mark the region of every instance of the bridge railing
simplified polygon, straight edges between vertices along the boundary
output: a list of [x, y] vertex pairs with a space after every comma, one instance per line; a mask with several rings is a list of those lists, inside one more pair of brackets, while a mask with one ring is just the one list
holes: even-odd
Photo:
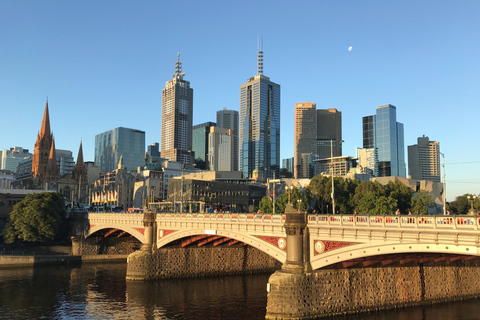
[[375, 227], [398, 228], [415, 228], [448, 229], [478, 230], [480, 225], [480, 217], [476, 216], [403, 216], [393, 215], [395, 216], [365, 215], [308, 215], [308, 224], [313, 225], [338, 226], [356, 226]]
[[283, 224], [285, 221], [285, 214], [256, 214], [252, 213], [247, 214], [235, 213], [185, 213], [181, 214], [175, 213], [158, 213], [156, 218], [165, 219], [182, 220], [193, 221], [191, 220], [199, 221], [197, 220], [206, 221], [223, 221], [245, 223], [260, 223]]
[[[313, 215], [308, 215], [308, 224], [314, 226], [314, 225], [325, 226], [348, 226], [371, 227], [400, 228], [445, 229], [479, 230], [480, 222], [480, 216], [468, 216], [464, 215], [448, 216], [441, 215], [433, 216], [418, 216], [394, 215], [390, 216], [372, 215]], [[285, 214], [232, 213], [157, 213], [157, 219], [190, 220], [237, 222], [240, 223], [254, 223], [283, 224], [285, 221]], [[131, 219], [135, 220], [143, 216], [143, 213], [126, 213], [122, 214], [114, 213], [89, 213], [89, 217], [94, 217], [100, 220], [110, 218], [114, 215], [118, 215], [124, 219]]]

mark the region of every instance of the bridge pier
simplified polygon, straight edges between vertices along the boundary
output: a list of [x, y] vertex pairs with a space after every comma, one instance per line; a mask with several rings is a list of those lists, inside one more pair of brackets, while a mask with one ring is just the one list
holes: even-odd
[[141, 248], [142, 251], [151, 251], [154, 249], [153, 244], [155, 236], [154, 237], [154, 232], [156, 228], [155, 226], [156, 216], [156, 212], [155, 210], [151, 211], [145, 210], [148, 208], [145, 208], [144, 213], [143, 221], [144, 229], [144, 243]]

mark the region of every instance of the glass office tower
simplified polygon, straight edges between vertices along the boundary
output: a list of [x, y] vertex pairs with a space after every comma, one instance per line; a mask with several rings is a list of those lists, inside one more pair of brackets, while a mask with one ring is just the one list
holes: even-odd
[[95, 136], [95, 165], [100, 166], [102, 171], [110, 172], [117, 168], [121, 156], [127, 170], [135, 170], [139, 167], [145, 167], [145, 132], [139, 130], [120, 127], [102, 133]]
[[393, 176], [406, 177], [406, 172], [404, 144], [404, 128], [403, 124], [396, 121], [396, 107], [392, 105], [388, 104], [377, 107], [375, 116], [371, 116], [363, 117], [363, 128], [364, 148], [375, 148], [377, 154], [378, 164], [377, 162], [378, 176]]
[[258, 63], [257, 74], [240, 87], [240, 121], [239, 146], [240, 150], [239, 159], [239, 170], [244, 172], [245, 177], [251, 177], [254, 170], [258, 170], [259, 175], [262, 179], [279, 177], [280, 159], [280, 85], [270, 81], [270, 78], [263, 75], [263, 52], [258, 50]]
[[197, 169], [208, 170], [209, 166], [208, 161], [208, 137], [210, 132], [210, 128], [216, 126], [216, 123], [211, 122], [207, 122], [197, 125], [193, 126], [192, 135], [192, 150], [194, 151], [195, 159], [195, 164]]

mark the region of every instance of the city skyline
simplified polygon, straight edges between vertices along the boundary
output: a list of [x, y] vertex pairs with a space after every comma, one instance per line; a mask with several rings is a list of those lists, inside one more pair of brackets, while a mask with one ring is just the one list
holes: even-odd
[[[284, 3], [255, 2], [256, 10], [249, 10], [249, 5], [218, 2], [185, 4], [145, 2], [143, 7], [127, 0], [114, 3], [88, 3], [28, 2], [0, 2], [0, 28], [8, 32], [0, 33], [0, 58], [2, 98], [0, 110], [4, 116], [0, 151], [16, 146], [33, 150], [47, 95], [49, 99], [50, 117], [56, 148], [75, 151], [82, 140], [85, 161], [94, 161], [95, 135], [117, 127], [137, 128], [146, 132], [146, 145], [161, 141], [161, 90], [172, 74], [172, 64], [178, 51], [194, 91], [193, 124], [215, 121], [215, 112], [224, 108], [239, 111], [238, 87], [255, 73], [258, 36], [263, 37], [264, 65], [265, 74], [282, 87], [281, 106], [281, 160], [293, 156], [293, 117], [295, 103], [302, 101], [316, 103], [319, 109], [335, 108], [342, 111], [343, 154], [355, 156], [355, 147], [362, 147], [362, 118], [378, 105], [391, 104], [397, 106], [397, 120], [405, 125], [405, 146], [412, 145], [423, 134], [440, 143], [446, 162], [447, 200], [465, 193], [478, 193], [480, 182], [478, 167], [480, 152], [475, 146], [476, 104], [479, 100], [480, 66], [478, 60], [480, 23], [476, 18], [480, 12], [480, 5], [472, 0], [459, 3], [441, 2], [434, 6], [410, 1], [399, 3], [374, 1], [367, 4], [350, 1], [339, 3], [318, 2]], [[166, 14], [158, 20], [158, 12], [173, 12], [181, 9], [183, 19], [180, 25], [176, 23], [178, 16]], [[163, 32], [173, 24], [178, 32]], [[256, 23], [245, 24], [246, 19]], [[289, 24], [284, 21], [302, 21]]]

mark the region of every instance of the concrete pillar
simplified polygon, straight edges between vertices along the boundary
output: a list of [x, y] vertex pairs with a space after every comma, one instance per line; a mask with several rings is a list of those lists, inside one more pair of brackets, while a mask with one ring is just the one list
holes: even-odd
[[288, 203], [285, 210], [286, 218], [284, 226], [286, 230], [287, 256], [285, 263], [282, 266], [282, 270], [289, 273], [300, 273], [311, 272], [311, 268], [309, 250], [309, 235], [307, 225], [307, 217], [306, 213], [301, 211], [295, 212], [291, 203]]

